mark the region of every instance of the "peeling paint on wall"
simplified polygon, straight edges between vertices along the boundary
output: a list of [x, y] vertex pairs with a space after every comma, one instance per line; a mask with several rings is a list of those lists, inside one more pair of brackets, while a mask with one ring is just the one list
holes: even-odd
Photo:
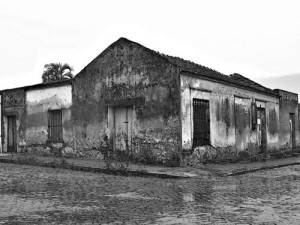
[[278, 130], [279, 126], [278, 125], [278, 117], [277, 113], [275, 109], [271, 109], [269, 112], [269, 122], [270, 120], [269, 127], [269, 131], [271, 135], [273, 135], [278, 134]]
[[231, 107], [230, 106], [229, 100], [227, 97], [224, 99], [222, 98], [220, 102], [217, 103], [217, 111], [216, 113], [217, 117], [217, 121], [224, 122], [226, 127], [226, 133], [228, 134], [229, 129], [231, 125], [230, 110]]
[[251, 132], [250, 128], [250, 124], [251, 100], [242, 98], [235, 97], [235, 104], [234, 108], [235, 112], [235, 140], [235, 145], [238, 151], [246, 150], [248, 145], [250, 141]]
[[20, 152], [22, 148], [19, 144], [19, 143], [23, 143], [25, 139], [25, 115], [26, 117], [25, 108], [25, 90], [22, 88], [16, 88], [18, 89], [4, 90], [2, 93], [2, 111], [3, 109], [2, 119], [3, 123], [2, 124], [2, 134], [3, 152], [7, 152], [7, 136], [8, 138], [7, 130], [8, 124], [7, 126], [8, 119], [7, 121], [7, 116], [16, 116], [16, 140], [15, 138], [16, 150], [18, 152]]
[[[255, 128], [251, 129], [252, 114], [251, 106], [256, 99], [264, 100], [264, 102], [256, 101], [261, 104], [264, 104], [267, 113], [272, 115], [274, 119], [274, 114], [278, 115], [279, 108], [277, 98], [245, 90], [206, 80], [198, 79], [196, 77], [181, 75], [181, 90], [182, 130], [182, 148], [186, 150], [191, 149], [193, 141], [192, 107], [191, 102], [193, 97], [196, 96], [200, 99], [207, 99], [210, 101], [211, 145], [216, 149], [231, 149], [233, 155], [237, 155], [239, 151], [250, 151], [251, 154], [256, 154], [259, 150], [253, 146], [257, 146], [257, 132]], [[278, 128], [276, 134], [276, 120], [274, 125], [272, 123], [272, 130], [275, 134], [267, 134], [268, 149], [278, 149]], [[278, 116], [276, 117], [278, 125]]]
[[171, 139], [179, 142], [180, 138], [180, 130], [179, 115], [180, 109], [179, 80], [178, 78], [179, 70], [166, 61], [144, 48], [125, 41], [121, 42], [117, 45], [110, 47], [94, 60], [74, 78], [73, 93], [72, 120], [75, 126], [76, 148], [86, 147], [100, 149], [105, 142], [105, 138], [109, 138], [108, 142], [113, 143], [116, 121], [114, 115], [114, 108], [119, 107], [132, 107], [134, 120], [132, 128], [132, 139], [145, 142], [151, 142], [159, 143], [163, 147], [165, 141], [163, 137], [165, 133], [167, 121], [173, 120], [177, 121], [175, 130], [170, 133]]
[[[295, 124], [299, 124], [299, 120], [298, 101], [298, 96], [297, 94], [282, 90], [278, 89], [276, 89], [276, 90], [280, 97], [279, 100], [279, 107], [280, 111], [277, 116], [279, 117], [279, 136], [280, 142], [279, 144], [281, 149], [290, 148], [290, 144], [289, 143], [291, 138], [290, 129], [290, 123], [289, 121], [290, 117], [290, 113], [294, 114], [295, 116]], [[295, 128], [296, 146], [300, 146], [300, 135], [299, 126], [295, 126]]]
[[38, 144], [46, 144], [48, 140], [48, 110], [62, 109], [63, 138], [64, 142], [70, 144], [72, 143], [73, 135], [73, 128], [71, 124], [71, 113], [70, 108], [72, 104], [72, 97], [71, 84], [63, 85], [63, 86], [43, 88], [30, 90], [26, 91], [26, 110], [27, 114], [26, 121], [26, 139], [27, 145]]

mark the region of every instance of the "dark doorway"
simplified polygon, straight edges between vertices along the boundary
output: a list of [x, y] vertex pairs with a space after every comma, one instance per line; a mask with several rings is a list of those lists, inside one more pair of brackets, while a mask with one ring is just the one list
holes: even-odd
[[7, 129], [7, 152], [17, 152], [16, 139], [16, 116], [7, 116], [7, 120], [8, 124]]
[[193, 101], [193, 131], [194, 129], [193, 136], [193, 147], [201, 146], [210, 144], [210, 116], [209, 105], [209, 101], [207, 100], [198, 99], [194, 98]]
[[291, 148], [295, 148], [296, 147], [295, 132], [295, 115], [294, 113], [290, 113], [289, 119], [290, 135], [290, 141], [289, 141], [290, 143], [289, 144]]
[[266, 117], [265, 108], [258, 107], [257, 110], [257, 126], [258, 144], [259, 148], [262, 153], [265, 153], [267, 149], [267, 142], [266, 125]]

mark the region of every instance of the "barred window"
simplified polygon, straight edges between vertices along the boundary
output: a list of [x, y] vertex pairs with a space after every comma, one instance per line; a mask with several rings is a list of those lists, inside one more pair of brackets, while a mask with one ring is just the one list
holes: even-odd
[[49, 110], [48, 113], [48, 140], [51, 142], [58, 142], [63, 141], [62, 128], [62, 111], [61, 109], [59, 110]]
[[208, 145], [210, 144], [210, 120], [209, 101], [207, 100], [193, 98], [193, 125], [194, 129], [193, 140], [193, 146], [195, 147], [199, 146]]

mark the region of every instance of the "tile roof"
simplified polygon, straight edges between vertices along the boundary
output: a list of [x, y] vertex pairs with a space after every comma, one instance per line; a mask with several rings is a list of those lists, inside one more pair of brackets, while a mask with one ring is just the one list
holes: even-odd
[[237, 73], [235, 73], [228, 76], [232, 79], [231, 80], [241, 85], [252, 88], [253, 89], [262, 91], [275, 94], [276, 93], [272, 90], [257, 83]]
[[212, 69], [195, 63], [178, 57], [169, 56], [164, 54], [159, 53], [161, 55], [167, 59], [171, 63], [177, 66], [183, 70], [189, 71], [200, 75], [208, 76], [208, 77], [223, 81], [226, 81], [237, 85], [242, 86], [253, 89], [257, 91], [267, 92], [267, 93], [275, 95], [277, 94], [272, 90], [261, 85], [237, 73], [236, 73], [229, 75], [229, 76]]
[[44, 83], [40, 83], [32, 85], [30, 85], [19, 87], [6, 89], [0, 90], [0, 92], [8, 91], [18, 89], [23, 89], [27, 90], [34, 89], [44, 88], [53, 87], [61, 86], [70, 84], [71, 86], [72, 80], [68, 79], [66, 79], [64, 80], [56, 81]]
[[241, 75], [236, 73], [229, 75], [229, 76], [212, 69], [193, 62], [183, 59], [179, 57], [170, 56], [150, 49], [138, 43], [129, 40], [125, 38], [120, 38], [119, 40], [125, 41], [129, 41], [131, 43], [136, 44], [143, 47], [147, 49], [153, 53], [159, 55], [168, 61], [182, 70], [188, 71], [197, 74], [218, 80], [227, 82], [249, 89], [249, 88], [253, 90], [268, 93], [273, 95], [277, 95], [274, 91], [259, 84]]
[[183, 70], [191, 71], [192, 72], [218, 79], [229, 81], [230, 79], [228, 76], [210, 68], [203, 66], [187, 60], [177, 57], [170, 56], [162, 54], [160, 54], [164, 57], [168, 59], [168, 61], [177, 66]]

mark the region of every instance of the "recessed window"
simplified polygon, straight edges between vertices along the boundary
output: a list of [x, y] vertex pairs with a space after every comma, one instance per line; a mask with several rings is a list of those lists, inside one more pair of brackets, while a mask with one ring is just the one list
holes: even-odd
[[194, 129], [193, 136], [193, 146], [195, 147], [199, 146], [208, 145], [210, 144], [210, 120], [209, 101], [207, 100], [193, 98], [193, 125]]
[[48, 113], [48, 140], [51, 142], [59, 142], [63, 141], [62, 126], [62, 111], [61, 109], [59, 110], [49, 110]]

